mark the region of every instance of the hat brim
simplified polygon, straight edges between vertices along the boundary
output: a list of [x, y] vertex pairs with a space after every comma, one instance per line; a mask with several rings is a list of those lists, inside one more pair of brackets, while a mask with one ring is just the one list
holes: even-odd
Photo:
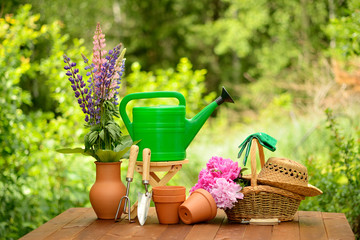
[[[259, 183], [264, 184], [271, 186], [277, 187], [283, 189], [296, 193], [300, 195], [311, 197], [319, 195], [323, 193], [321, 190], [314, 186], [310, 184], [306, 185], [308, 186], [304, 186], [283, 182], [279, 182], [266, 179], [259, 178], [257, 179]], [[246, 175], [242, 176], [242, 178], [247, 180], [251, 180], [251, 175]]]

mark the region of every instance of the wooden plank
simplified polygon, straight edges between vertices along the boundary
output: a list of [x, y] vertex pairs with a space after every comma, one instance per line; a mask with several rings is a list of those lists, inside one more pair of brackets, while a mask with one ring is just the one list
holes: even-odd
[[346, 219], [346, 217], [344, 213], [327, 212], [322, 212], [321, 214], [322, 214], [323, 219], [328, 218], [339, 218]]
[[139, 222], [137, 221], [133, 223], [130, 223], [126, 220], [124, 220], [116, 224], [105, 234], [99, 239], [103, 240], [120, 239], [130, 239], [132, 235], [136, 233], [140, 228]]
[[278, 225], [273, 227], [272, 237], [271, 240], [285, 240], [283, 239], [299, 240], [300, 238], [299, 225], [299, 217], [297, 212], [294, 217], [293, 221], [287, 222], [282, 222]]
[[157, 239], [167, 227], [167, 225], [165, 225], [159, 224], [155, 209], [153, 206], [149, 211], [149, 215], [146, 222], [144, 226], [138, 225], [138, 230], [129, 238], [132, 239]]
[[186, 225], [181, 223], [176, 225], [162, 225], [158, 223], [155, 208], [151, 207], [149, 211], [149, 215], [147, 221], [144, 226], [140, 226], [138, 222], [129, 224], [126, 218], [116, 224], [114, 220], [97, 220], [92, 208], [71, 208], [20, 239], [100, 239], [104, 240], [115, 239], [200, 239], [244, 239], [248, 240], [257, 239], [265, 240], [267, 239], [276, 240], [289, 239], [293, 240], [306, 239], [320, 240], [323, 239], [356, 239], [347, 220], [344, 213], [299, 212], [294, 216], [294, 221], [290, 222], [282, 222], [278, 225], [274, 226], [259, 226], [229, 223], [225, 217], [225, 213], [221, 210], [219, 210], [216, 218], [206, 223], [201, 223], [193, 225]]
[[75, 235], [73, 239], [77, 239], [86, 240], [86, 239], [93, 240], [101, 238], [104, 235], [114, 226], [119, 222], [114, 222], [114, 219], [107, 220], [103, 220], [97, 219], [90, 224], [90, 225], [83, 229], [77, 234]]
[[182, 224], [174, 225], [168, 225], [167, 227], [158, 238], [158, 240], [182, 240], [186, 237], [193, 227], [193, 225], [188, 225], [181, 223]]
[[[179, 161], [169, 161], [163, 162], [165, 161], [159, 162], [152, 162], [151, 160], [150, 164], [150, 167], [155, 166], [165, 166], [180, 165], [188, 163], [190, 161], [187, 159]], [[138, 166], [142, 166], [143, 164], [143, 162], [141, 161], [137, 161], [136, 164]]]
[[269, 240], [271, 239], [273, 226], [262, 226], [252, 225], [248, 225], [245, 231], [243, 240], [244, 239], [249, 240]]
[[322, 213], [322, 215], [325, 227], [327, 233], [328, 239], [335, 239], [350, 240], [355, 239], [355, 237], [349, 224], [344, 213]]
[[67, 224], [57, 231], [52, 234], [45, 239], [49, 240], [53, 240], [70, 239], [77, 235], [77, 234], [95, 221], [97, 220], [97, 216], [92, 208], [89, 208], [85, 213]]
[[193, 239], [200, 240], [204, 240], [213, 239], [216, 235], [225, 217], [225, 214], [223, 210], [218, 209], [217, 216], [212, 220], [206, 223], [199, 223], [193, 226], [189, 233], [186, 237], [185, 239], [188, 240], [195, 240]]
[[324, 240], [328, 239], [327, 236], [324, 223], [320, 212], [311, 212], [299, 211], [299, 221], [300, 235], [300, 239], [309, 239]]
[[70, 208], [64, 212], [39, 227], [21, 238], [21, 239], [25, 240], [32, 239], [37, 240], [44, 239], [48, 236], [55, 232], [62, 227], [70, 222], [74, 219], [85, 213], [88, 209], [86, 208]]
[[138, 222], [129, 224], [126, 220], [121, 221], [121, 222], [116, 224], [109, 230], [107, 232], [101, 239], [101, 240], [124, 239], [157, 239], [167, 227], [167, 225], [163, 225], [159, 224], [156, 214], [155, 208], [153, 206], [149, 211], [146, 223], [142, 227]]
[[152, 177], [154, 181], [159, 182], [161, 179], [157, 176], [155, 172], [150, 172], [150, 176]]
[[214, 239], [219, 240], [232, 239], [237, 240], [244, 239], [244, 234], [248, 225], [247, 224], [233, 223], [229, 222], [227, 218], [223, 220], [223, 222], [218, 231]]

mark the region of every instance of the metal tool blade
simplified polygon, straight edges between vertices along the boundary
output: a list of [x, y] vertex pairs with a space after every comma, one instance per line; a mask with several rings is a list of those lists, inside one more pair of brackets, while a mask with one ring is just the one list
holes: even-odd
[[146, 148], [143, 151], [143, 174], [142, 181], [145, 187], [145, 193], [138, 193], [138, 205], [137, 212], [138, 218], [140, 225], [144, 225], [145, 222], [147, 217], [151, 199], [152, 195], [153, 194], [148, 191], [149, 179], [150, 161], [151, 157], [151, 153], [150, 149]]
[[137, 212], [138, 218], [140, 225], [144, 225], [146, 221], [150, 205], [151, 197], [152, 197], [152, 193], [148, 193], [150, 192], [143, 194], [142, 193], [138, 193], [138, 207]]

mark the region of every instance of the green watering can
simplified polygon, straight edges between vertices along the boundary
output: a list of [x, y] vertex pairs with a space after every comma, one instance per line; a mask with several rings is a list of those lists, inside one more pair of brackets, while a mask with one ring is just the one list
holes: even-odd
[[[186, 159], [186, 150], [189, 145], [205, 122], [217, 106], [225, 102], [235, 102], [223, 87], [221, 96], [199, 112], [196, 116], [191, 119], [185, 119], [186, 103], [184, 96], [181, 93], [169, 91], [155, 92], [146, 92], [129, 94], [123, 98], [119, 107], [121, 117], [133, 141], [140, 140], [139, 144], [139, 152], [142, 152], [144, 148], [151, 148], [151, 161], [157, 162], [168, 161], [177, 161]], [[137, 99], [147, 99], [150, 98], [177, 98], [180, 105], [170, 106], [133, 107], [133, 122], [130, 121], [126, 111], [126, 107], [129, 101]], [[142, 161], [140, 154], [136, 160]]]

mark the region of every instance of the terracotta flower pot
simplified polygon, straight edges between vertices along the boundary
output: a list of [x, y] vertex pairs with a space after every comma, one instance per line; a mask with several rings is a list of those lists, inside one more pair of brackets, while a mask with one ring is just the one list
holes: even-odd
[[179, 215], [182, 221], [186, 224], [191, 224], [206, 221], [212, 220], [216, 216], [217, 212], [217, 208], [215, 200], [209, 192], [203, 189], [198, 189], [192, 193], [189, 197], [179, 208]]
[[153, 195], [153, 201], [154, 201], [157, 214], [158, 218], [160, 224], [175, 224], [179, 223], [178, 209], [181, 204], [185, 201], [186, 197], [185, 192], [184, 194], [172, 196]]
[[[95, 162], [96, 166], [96, 180], [90, 191], [90, 201], [94, 210], [96, 214], [99, 219], [114, 219], [115, 217], [118, 205], [121, 199], [126, 193], [126, 189], [125, 185], [121, 182], [121, 173], [120, 169], [121, 165], [121, 162]], [[122, 212], [123, 206], [121, 206], [120, 211], [120, 217]]]
[[152, 188], [153, 194], [153, 195], [162, 196], [169, 196], [182, 195], [186, 195], [186, 188], [182, 186], [158, 186]]

